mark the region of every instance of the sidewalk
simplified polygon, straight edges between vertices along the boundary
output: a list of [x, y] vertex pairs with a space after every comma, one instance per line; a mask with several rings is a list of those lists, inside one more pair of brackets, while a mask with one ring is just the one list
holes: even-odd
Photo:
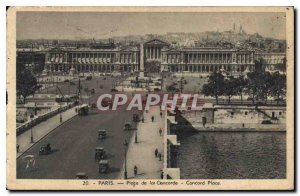
[[[62, 113], [62, 117], [63, 121], [64, 122], [60, 123], [60, 114], [58, 114], [47, 120], [33, 127], [32, 130], [34, 141], [35, 142], [39, 141], [41, 139], [50, 132], [62, 124], [76, 115], [78, 114], [75, 111], [75, 107], [72, 108], [67, 110], [63, 112]], [[23, 133], [18, 136], [17, 137], [17, 144], [19, 144], [19, 153], [17, 153], [17, 158], [25, 152], [32, 146], [36, 143], [31, 143], [31, 130], [29, 129]]]
[[[135, 143], [135, 132], [130, 142], [128, 140], [129, 144], [127, 154], [127, 179], [160, 179], [163, 166], [163, 134], [161, 137], [159, 133], [159, 128], [163, 129], [162, 130], [162, 135], [164, 132], [164, 115], [161, 119], [160, 114], [160, 110], [159, 106], [154, 106], [156, 107], [151, 107], [149, 112], [147, 113], [144, 112], [144, 124], [140, 121], [137, 128], [137, 138], [138, 143]], [[155, 149], [157, 148], [159, 153], [161, 153], [161, 162], [158, 157], [155, 157]], [[137, 166], [138, 170], [138, 175], [134, 176], [134, 166]], [[124, 177], [124, 165], [120, 174], [120, 178], [123, 179]], [[153, 123], [151, 119], [152, 114], [155, 118]]]

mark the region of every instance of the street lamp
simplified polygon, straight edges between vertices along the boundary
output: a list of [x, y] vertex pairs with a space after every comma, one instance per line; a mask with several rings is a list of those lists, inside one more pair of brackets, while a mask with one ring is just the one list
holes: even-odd
[[135, 143], [138, 143], [137, 139], [138, 141], [137, 134], [138, 128], [135, 133]]
[[61, 103], [59, 103], [60, 105], [60, 123], [62, 123], [62, 113], [61, 108], [62, 110]]
[[[33, 125], [31, 124], [31, 143], [34, 143], [33, 138], [33, 133], [32, 129]], [[32, 113], [30, 116], [31, 122], [32, 124], [32, 121], [34, 117], [34, 115]]]
[[123, 146], [124, 144], [124, 151], [125, 163], [124, 178], [125, 179], [127, 179], [127, 151], [128, 143], [126, 139], [125, 140]]

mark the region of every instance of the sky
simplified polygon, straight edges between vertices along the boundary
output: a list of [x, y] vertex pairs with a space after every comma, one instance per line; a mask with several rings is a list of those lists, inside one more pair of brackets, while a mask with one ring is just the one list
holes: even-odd
[[17, 39], [87, 39], [92, 38], [99, 39], [103, 39], [115, 36], [132, 35], [159, 34], [164, 34], [168, 32], [186, 32], [184, 33], [194, 32], [215, 31], [219, 30], [220, 32], [233, 29], [235, 23], [237, 29], [241, 25], [246, 32], [251, 34], [258, 33], [264, 36], [279, 39], [286, 39], [286, 26], [285, 13], [266, 13], [260, 12], [250, 13], [221, 13], [197, 12], [189, 13], [163, 12], [153, 12], [149, 13], [143, 12], [128, 13], [124, 12], [17, 12]]

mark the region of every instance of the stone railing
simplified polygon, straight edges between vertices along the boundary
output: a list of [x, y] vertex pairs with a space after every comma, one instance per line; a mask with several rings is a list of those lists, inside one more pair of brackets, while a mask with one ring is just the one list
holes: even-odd
[[180, 179], [180, 168], [172, 168], [172, 153], [171, 148], [174, 147], [180, 146], [180, 144], [177, 140], [177, 135], [171, 135], [170, 132], [170, 125], [176, 123], [175, 120], [175, 116], [171, 116], [167, 115], [172, 113], [173, 112], [167, 111], [165, 113], [165, 121], [164, 126], [165, 124], [164, 131], [164, 166], [163, 164], [164, 179]]
[[16, 132], [18, 136], [19, 135], [32, 127], [33, 127], [38, 124], [52, 117], [61, 112], [63, 112], [73, 107], [74, 105], [74, 103], [70, 103], [60, 108], [58, 108], [54, 110], [41, 115], [33, 118], [33, 119], [26, 122], [20, 126], [16, 128]]

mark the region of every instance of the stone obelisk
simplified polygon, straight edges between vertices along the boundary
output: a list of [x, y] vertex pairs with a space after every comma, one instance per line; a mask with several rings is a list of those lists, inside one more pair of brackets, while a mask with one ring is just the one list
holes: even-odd
[[140, 77], [144, 77], [144, 50], [143, 43], [141, 43], [140, 46], [140, 68], [139, 75]]

